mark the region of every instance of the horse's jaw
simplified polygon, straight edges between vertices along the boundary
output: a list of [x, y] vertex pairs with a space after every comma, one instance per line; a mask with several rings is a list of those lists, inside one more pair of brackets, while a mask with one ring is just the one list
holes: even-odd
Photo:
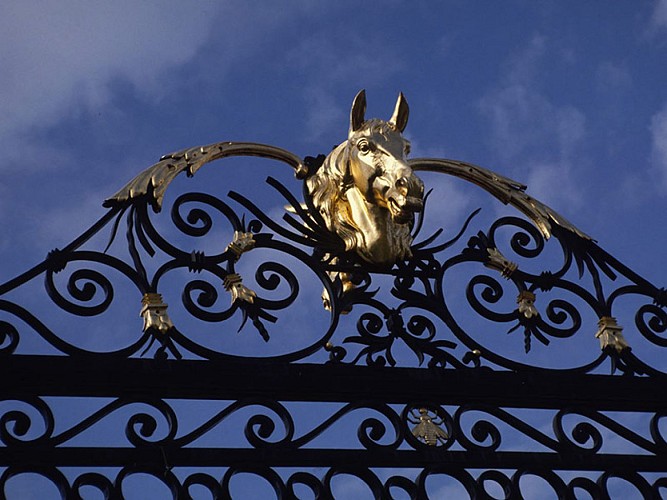
[[397, 200], [391, 196], [387, 203], [387, 209], [389, 212], [393, 222], [398, 225], [411, 225], [414, 220], [414, 216], [415, 212], [419, 212], [423, 207], [423, 203], [421, 199], [415, 198], [401, 202], [402, 200]]
[[[384, 267], [391, 267], [398, 261], [411, 257], [410, 247], [412, 242], [410, 223], [398, 223], [389, 209], [367, 201], [358, 189], [352, 188], [345, 194], [349, 206], [351, 218], [357, 228], [356, 235], [356, 246], [353, 250], [366, 261], [372, 264]], [[411, 213], [407, 222], [413, 219]]]
[[412, 238], [407, 224], [398, 225], [392, 224], [388, 228], [379, 238], [375, 239], [367, 238], [365, 234], [366, 240], [364, 245], [357, 249], [357, 253], [365, 260], [374, 265], [386, 268], [390, 268], [397, 262], [410, 258], [412, 255], [410, 249]]
[[371, 187], [375, 204], [387, 210], [391, 216], [392, 222], [398, 225], [406, 224], [411, 225], [414, 220], [414, 214], [423, 210], [423, 203], [424, 185], [420, 178], [415, 175], [409, 167], [405, 166], [404, 168], [399, 169], [400, 176], [394, 175], [377, 177], [374, 181]]

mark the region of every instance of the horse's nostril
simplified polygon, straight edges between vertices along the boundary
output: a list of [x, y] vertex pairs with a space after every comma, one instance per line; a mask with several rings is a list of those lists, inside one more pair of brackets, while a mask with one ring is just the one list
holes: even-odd
[[404, 177], [400, 177], [396, 182], [396, 186], [400, 188], [403, 188], [408, 186], [408, 182], [406, 178]]

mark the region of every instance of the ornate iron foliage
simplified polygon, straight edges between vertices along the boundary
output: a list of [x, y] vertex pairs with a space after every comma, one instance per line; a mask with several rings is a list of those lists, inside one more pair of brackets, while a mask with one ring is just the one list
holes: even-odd
[[[402, 160], [394, 191], [405, 194], [410, 211], [391, 198], [400, 224], [409, 224], [409, 249], [400, 248], [396, 262], [371, 261], [377, 251], [358, 250], [321, 210], [313, 184], [327, 160], [323, 155], [303, 159], [271, 146], [225, 142], [168, 155], [107, 201], [108, 213], [65, 248], [51, 251], [43, 262], [0, 286], [0, 357], [5, 375], [0, 410], [0, 499], [14, 478], [33, 471], [52, 482], [64, 498], [81, 498], [83, 488], [97, 489], [107, 498], [121, 498], [126, 478], [141, 473], [156, 477], [178, 498], [189, 498], [194, 485], [204, 489], [214, 498], [230, 498], [234, 477], [252, 475], [266, 482], [278, 497], [334, 498], [336, 478], [353, 476], [375, 497], [429, 498], [442, 477], [470, 496], [521, 498], [526, 477], [537, 478], [560, 498], [573, 498], [583, 491], [594, 498], [608, 498], [615, 479], [650, 499], [666, 488], [667, 441], [664, 434], [665, 398], [660, 388], [666, 377], [659, 352], [667, 345], [667, 292], [632, 271], [549, 208], [525, 194], [523, 186], [479, 167], [449, 160]], [[204, 163], [230, 156], [261, 156], [284, 162], [295, 169], [300, 194], [271, 176], [265, 182], [290, 208], [279, 222], [261, 202], [237, 191], [164, 193], [181, 170], [192, 176]], [[429, 195], [421, 197], [413, 172], [451, 173], [479, 185], [532, 218], [502, 217], [485, 229], [471, 229], [478, 211], [473, 212], [448, 239], [441, 228], [427, 235]], [[74, 424], [57, 422], [68, 396], [94, 396], [100, 405]], [[120, 418], [126, 422], [112, 443], [80, 445], [85, 435]], [[186, 400], [210, 400], [214, 413], [190, 427]], [[294, 407], [293, 401], [338, 403], [327, 415]], [[379, 128], [393, 126], [399, 136], [408, 117], [400, 97], [393, 118]], [[120, 322], [123, 335], [104, 335], [102, 345], [79, 332], [110, 331]], [[353, 110], [351, 137], [365, 124], [358, 102]], [[238, 439], [218, 448], [200, 445], [220, 435]], [[356, 442], [334, 447], [319, 444], [337, 441], [342, 434], [356, 436]], [[236, 418], [246, 419], [240, 435], [223, 428]], [[109, 470], [65, 473], [59, 467], [105, 467]], [[178, 467], [217, 468], [208, 472], [178, 473]], [[373, 150], [354, 135], [359, 154]], [[520, 411], [523, 407], [541, 415], [536, 423]], [[326, 468], [323, 476], [293, 467]], [[414, 474], [395, 475], [393, 470], [406, 468]], [[34, 307], [40, 292], [46, 305]], [[614, 449], [620, 439], [627, 447]]]
[[[213, 228], [213, 211], [228, 221], [230, 238], [217, 252], [187, 251], [158, 231], [150, 211], [151, 199], [142, 197], [125, 206], [116, 206], [67, 248], [53, 250], [41, 264], [0, 286], [0, 310], [7, 314], [0, 324], [3, 356], [22, 352], [22, 337], [36, 334], [58, 352], [71, 356], [139, 356], [156, 340], [157, 356], [235, 359], [246, 356], [225, 352], [222, 344], [215, 349], [196, 343], [188, 330], [169, 315], [175, 303], [162, 303], [163, 281], [183, 270], [193, 276], [182, 288], [180, 307], [201, 323], [221, 324], [240, 315], [244, 331], [252, 328], [268, 343], [277, 319], [275, 312], [293, 307], [306, 276], [284, 263], [287, 256], [311, 274], [310, 290], [319, 283], [329, 302], [328, 318], [324, 331], [310, 342], [290, 352], [266, 357], [283, 361], [309, 360], [314, 354], [327, 352], [331, 363], [398, 365], [393, 349], [399, 342], [408, 348], [420, 364], [445, 367], [493, 366], [516, 371], [545, 369], [530, 364], [530, 356], [514, 352], [511, 357], [496, 351], [497, 333], [482, 339], [460, 322], [448, 294], [449, 276], [473, 269], [463, 293], [472, 312], [505, 332], [522, 331], [526, 353], [537, 342], [544, 345], [585, 335], [589, 353], [595, 353], [596, 337], [601, 348], [593, 358], [567, 369], [581, 373], [592, 372], [607, 361], [614, 371], [663, 377], [665, 372], [631, 349], [644, 340], [659, 349], [667, 346], [666, 293], [613, 258], [596, 244], [556, 225], [552, 231], [563, 256], [561, 266], [535, 273], [528, 266], [542, 256], [547, 242], [536, 228], [521, 218], [502, 217], [486, 231], [474, 232], [460, 251], [450, 251], [462, 240], [474, 214], [463, 223], [460, 233], [449, 241], [437, 244], [438, 233], [419, 241], [420, 220], [416, 225], [411, 258], [389, 267], [375, 267], [345, 248], [340, 239], [278, 181], [269, 177], [268, 184], [283, 196], [295, 213], [284, 215], [284, 225], [274, 221], [246, 196], [231, 191], [228, 196], [253, 218], [246, 223], [228, 202], [204, 193], [187, 193], [176, 197], [171, 210], [171, 222], [185, 236], [204, 239]], [[48, 322], [12, 299], [12, 293], [42, 277], [47, 297], [62, 311], [73, 316], [102, 317], [117, 299], [116, 287], [122, 286], [123, 308], [131, 293], [135, 298], [133, 309], [124, 311], [126, 317], [136, 314], [144, 300], [143, 327], [138, 319], [133, 343], [101, 354], [66, 340]], [[262, 260], [251, 277], [238, 273], [238, 265], [259, 249], [275, 253], [276, 261]], [[632, 319], [613, 320], [628, 297], [640, 301]], [[356, 331], [337, 339], [337, 324], [357, 314]], [[125, 225], [127, 260], [113, 254]], [[102, 250], [85, 249], [87, 241], [102, 236], [110, 243]], [[388, 283], [391, 296], [388, 300], [373, 282]], [[151, 300], [162, 307], [164, 324], [155, 315]], [[529, 264], [518, 265], [510, 259], [508, 251]], [[634, 327], [629, 338], [622, 333], [624, 325]], [[503, 342], [517, 342], [512, 334]], [[456, 347], [468, 349], [458, 356]], [[254, 278], [253, 289], [245, 284]]]

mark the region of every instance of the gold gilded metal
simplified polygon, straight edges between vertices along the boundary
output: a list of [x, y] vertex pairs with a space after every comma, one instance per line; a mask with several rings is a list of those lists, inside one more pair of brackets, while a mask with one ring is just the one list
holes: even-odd
[[195, 147], [162, 156], [159, 161], [139, 174], [115, 194], [104, 202], [104, 206], [111, 207], [124, 204], [138, 198], [147, 197], [156, 212], [160, 212], [164, 195], [168, 186], [179, 173], [185, 171], [188, 176], [193, 176], [204, 164], [223, 158], [233, 156], [254, 156], [279, 160], [290, 164], [295, 170], [296, 178], [304, 178], [307, 174], [308, 170], [299, 157], [283, 149], [268, 145], [253, 143], [227, 141], [199, 147]]
[[231, 296], [231, 302], [232, 304], [237, 301], [244, 301], [249, 303], [253, 303], [256, 296], [255, 292], [242, 284], [242, 279], [240, 275], [235, 273], [229, 273], [224, 279], [223, 284], [226, 290], [230, 292]]
[[413, 415], [415, 417], [419, 419], [417, 425], [412, 430], [412, 434], [418, 439], [431, 446], [436, 446], [439, 442], [442, 443], [448, 438], [448, 434], [439, 425], [443, 425], [443, 421], [436, 415], [434, 420], [427, 408], [419, 408], [419, 416]]
[[535, 301], [536, 297], [534, 293], [528, 290], [522, 290], [519, 294], [517, 300], [519, 313], [528, 319], [540, 315], [535, 306]]
[[[341, 281], [342, 289], [343, 295], [357, 287], [352, 281], [352, 274], [344, 272], [328, 272], [329, 277], [333, 280], [335, 280], [337, 276]], [[325, 310], [330, 311], [332, 310], [331, 304], [331, 300], [329, 296], [329, 293], [325, 288], [322, 293], [321, 297]], [[341, 313], [346, 315], [350, 310], [342, 310]]]
[[618, 325], [616, 319], [613, 317], [603, 316], [598, 323], [598, 330], [595, 336], [600, 342], [600, 348], [604, 351], [612, 349], [619, 353], [626, 349], [629, 349], [629, 345], [622, 335], [622, 327]]
[[512, 205], [531, 218], [545, 238], [550, 238], [555, 226], [566, 229], [587, 240], [591, 238], [549, 207], [525, 193], [525, 185], [484, 168], [456, 160], [424, 158], [407, 160], [410, 144], [403, 136], [409, 114], [408, 104], [402, 93], [398, 97], [392, 116], [388, 121], [376, 119], [365, 120], [366, 96], [363, 90], [356, 95], [351, 109], [348, 139], [335, 148], [316, 172], [310, 172], [301, 158], [286, 150], [263, 144], [239, 142], [220, 142], [205, 146], [191, 148], [163, 156], [160, 161], [142, 172], [103, 204], [108, 207], [124, 206], [138, 199], [146, 199], [156, 212], [160, 211], [166, 188], [181, 171], [192, 177], [205, 163], [231, 156], [255, 156], [279, 160], [293, 166], [297, 178], [306, 180], [306, 186], [313, 203], [329, 229], [344, 241], [346, 250], [355, 252], [368, 263], [386, 267], [411, 256], [412, 237], [411, 232], [415, 213], [423, 209], [424, 184], [415, 172], [428, 171], [452, 175], [476, 184], [506, 204]]
[[363, 89], [355, 98], [351, 109], [348, 139], [335, 148], [326, 158], [317, 172], [306, 180], [308, 190], [315, 206], [324, 220], [329, 230], [338, 234], [345, 243], [346, 250], [354, 251], [367, 262], [383, 266], [391, 266], [397, 261], [411, 257], [413, 215], [423, 209], [424, 184], [409, 167], [406, 157], [409, 151], [409, 143], [402, 135], [408, 120], [409, 109], [403, 94], [399, 95], [392, 117], [387, 121], [377, 119], [365, 120], [366, 97]]
[[167, 304], [163, 302], [162, 295], [157, 293], [145, 293], [142, 299], [142, 306], [140, 314], [143, 319], [143, 331], [146, 332], [150, 329], [160, 333], [165, 334], [175, 326], [167, 314]]
[[496, 248], [487, 248], [488, 257], [488, 261], [483, 264], [487, 267], [499, 271], [504, 278], [508, 279], [514, 272], [518, 268], [517, 264], [504, 257], [504, 255]]
[[414, 171], [426, 171], [442, 173], [461, 178], [477, 185], [485, 190], [505, 204], [512, 205], [531, 219], [545, 238], [549, 239], [553, 231], [553, 225], [559, 226], [570, 231], [587, 240], [593, 240], [590, 236], [580, 230], [557, 212], [538, 200], [525, 193], [527, 186], [523, 184], [484, 168], [476, 165], [456, 160], [427, 158], [416, 158], [408, 162]]
[[226, 250], [230, 250], [235, 256], [237, 261], [242, 254], [250, 250], [255, 247], [255, 242], [253, 233], [247, 232], [235, 231], [233, 239], [231, 243], [227, 246]]

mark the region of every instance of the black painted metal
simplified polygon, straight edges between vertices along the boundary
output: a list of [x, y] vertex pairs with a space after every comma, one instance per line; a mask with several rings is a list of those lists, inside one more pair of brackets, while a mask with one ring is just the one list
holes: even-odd
[[[63, 498], [78, 498], [84, 488], [96, 488], [109, 498], [121, 498], [124, 481], [136, 474], [149, 474], [165, 484], [177, 498], [187, 498], [196, 484], [216, 498], [228, 498], [238, 477], [254, 476], [268, 483], [278, 497], [334, 497], [338, 479], [356, 477], [372, 496], [426, 498], [445, 479], [472, 497], [485, 497], [495, 488], [507, 498], [520, 498], [526, 478], [535, 478], [562, 499], [586, 493], [594, 498], [608, 498], [618, 481], [647, 498], [658, 498], [667, 486], [667, 400], [661, 350], [667, 346], [667, 293], [624, 266], [594, 243], [556, 226], [551, 244], [561, 248], [562, 261], [539, 272], [531, 271], [545, 254], [546, 241], [530, 223], [513, 217], [498, 219], [486, 232], [469, 230], [474, 214], [461, 224], [461, 232], [446, 243], [416, 235], [412, 258], [389, 269], [373, 268], [349, 253], [316, 215], [304, 190], [302, 198], [309, 210], [282, 184], [272, 178], [267, 181], [295, 209], [280, 225], [255, 201], [232, 191], [226, 201], [212, 194], [186, 193], [175, 198], [171, 211], [172, 229], [163, 232], [148, 197], [112, 207], [107, 214], [66, 248], [52, 251], [43, 262], [0, 287], [0, 498], [14, 479], [32, 471], [55, 484]], [[276, 259], [255, 262], [254, 302], [230, 301], [223, 284], [228, 275], [238, 273], [249, 257], [235, 254], [220, 241], [215, 252], [186, 249], [175, 232], [200, 242], [210, 237], [222, 219], [228, 231], [252, 232], [256, 251], [274, 252]], [[168, 302], [176, 327], [165, 333], [142, 329], [137, 314], [142, 294], [170, 292], [174, 275], [180, 279], [181, 303]], [[286, 332], [281, 313], [299, 307], [299, 299], [321, 289], [329, 293], [331, 312], [318, 307], [308, 313], [321, 319]], [[86, 344], [88, 328], [111, 326], [120, 318], [137, 327], [117, 346], [110, 339], [101, 353]], [[631, 349], [601, 349], [595, 337], [598, 318], [618, 316]], [[412, 434], [421, 410], [429, 412], [447, 437], [432, 446]], [[523, 315], [514, 299], [524, 290], [535, 293], [538, 315]], [[260, 356], [230, 349], [231, 341], [267, 346]], [[521, 262], [516, 270], [492, 260], [494, 249]], [[214, 340], [198, 336], [198, 324], [218, 327]], [[343, 294], [339, 272], [348, 273], [357, 287]], [[539, 348], [563, 362], [545, 367], [544, 357], [531, 358]], [[91, 403], [74, 419], [70, 410], [80, 397]], [[191, 404], [208, 401], [206, 415], [194, 413]], [[55, 314], [87, 321], [71, 326]], [[34, 300], [41, 292], [47, 306], [34, 308]], [[459, 295], [447, 287], [462, 282]], [[632, 349], [642, 342], [652, 349]], [[462, 302], [469, 308], [461, 321]], [[210, 445], [223, 436], [225, 444]]]

